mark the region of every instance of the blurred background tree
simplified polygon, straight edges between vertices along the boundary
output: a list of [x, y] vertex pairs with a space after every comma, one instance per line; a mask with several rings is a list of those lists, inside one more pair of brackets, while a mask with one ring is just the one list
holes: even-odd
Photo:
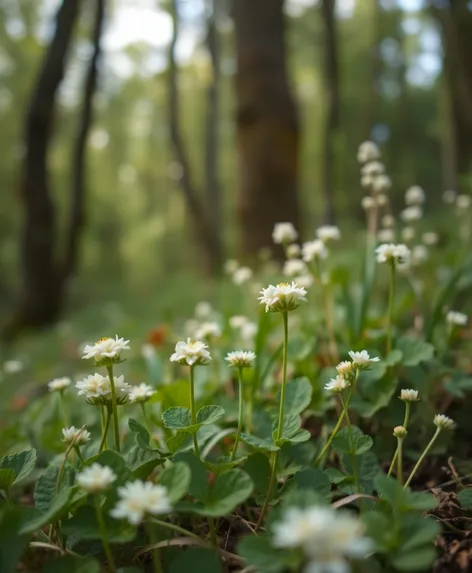
[[260, 248], [270, 246], [273, 223], [291, 219], [308, 239], [321, 221], [361, 222], [359, 174], [355, 151], [362, 140], [370, 137], [381, 145], [392, 182], [392, 202], [398, 206], [407, 187], [416, 183], [427, 189], [429, 209], [439, 209], [442, 192], [450, 186], [468, 193], [472, 145], [472, 71], [469, 46], [472, 36], [472, 8], [469, 0], [122, 0], [70, 0], [4, 0], [0, 5], [0, 188], [0, 288], [2, 313], [9, 326], [3, 333], [9, 338], [24, 328], [55, 322], [67, 308], [82, 308], [91, 300], [107, 300], [119, 291], [146, 297], [167, 286], [169, 277], [218, 276], [223, 260], [232, 255], [254, 262]]

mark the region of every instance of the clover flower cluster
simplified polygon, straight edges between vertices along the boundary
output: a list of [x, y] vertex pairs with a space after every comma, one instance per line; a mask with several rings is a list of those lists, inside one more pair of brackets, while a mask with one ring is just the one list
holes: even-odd
[[358, 375], [361, 370], [368, 370], [373, 363], [379, 362], [380, 358], [378, 357], [371, 357], [365, 349], [361, 351], [349, 351], [350, 361], [346, 360], [341, 362], [336, 366], [337, 376], [331, 379], [325, 386], [325, 390], [334, 394], [337, 393], [341, 393], [345, 390], [350, 387], [352, 383]]

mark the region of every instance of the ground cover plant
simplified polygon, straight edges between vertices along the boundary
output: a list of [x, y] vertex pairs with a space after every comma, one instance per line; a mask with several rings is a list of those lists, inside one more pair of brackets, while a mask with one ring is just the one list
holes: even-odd
[[[450, 228], [437, 233], [424, 216], [426, 195], [417, 185], [406, 190], [404, 210], [395, 218], [386, 193], [391, 185], [376, 145], [366, 141], [359, 150], [367, 229], [362, 252], [342, 245], [342, 233], [336, 226], [319, 227], [314, 238], [300, 244], [297, 230], [289, 222], [275, 225], [273, 243], [286, 254], [283, 266], [265, 256], [255, 270], [230, 259], [225, 268], [235, 290], [215, 308], [205, 301], [198, 304], [193, 318], [151, 331], [147, 344], [110, 332], [107, 324], [101, 325], [101, 338], [80, 348], [78, 375], [55, 378], [22, 409], [20, 418], [4, 427], [0, 465], [0, 572], [16, 571], [157, 573], [242, 571], [322, 573], [449, 570], [457, 553], [468, 547], [472, 490], [467, 483], [468, 440], [453, 440], [470, 429], [467, 393], [472, 386], [467, 336], [472, 262], [467, 244], [471, 228], [470, 197], [448, 193], [444, 196]], [[145, 364], [146, 381], [134, 380], [134, 360]]]

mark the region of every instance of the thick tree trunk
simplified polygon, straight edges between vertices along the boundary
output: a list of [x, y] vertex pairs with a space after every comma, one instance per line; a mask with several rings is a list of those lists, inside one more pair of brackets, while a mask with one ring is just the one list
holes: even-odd
[[220, 56], [217, 25], [218, 0], [211, 0], [209, 10], [206, 42], [211, 61], [211, 79], [207, 89], [205, 128], [206, 139], [205, 152], [207, 206], [212, 234], [221, 239], [217, 242], [215, 256], [220, 267], [222, 259], [222, 242], [220, 221], [221, 217], [221, 208], [220, 204], [221, 188], [218, 174], [219, 158], [219, 140], [218, 136], [219, 124], [219, 112]]
[[335, 137], [339, 121], [339, 71], [337, 53], [335, 10], [335, 0], [321, 0], [321, 12], [324, 25], [324, 72], [325, 94], [325, 111], [323, 159], [322, 165], [324, 202], [324, 223], [333, 224], [335, 219], [334, 195], [335, 153]]
[[218, 272], [219, 256], [221, 250], [219, 242], [220, 238], [213, 232], [208, 215], [191, 175], [190, 166], [180, 128], [180, 102], [177, 75], [177, 66], [175, 56], [175, 49], [179, 32], [179, 18], [176, 0], [171, 0], [171, 14], [173, 21], [173, 33], [169, 48], [168, 60], [169, 68], [169, 110], [170, 134], [174, 155], [181, 168], [180, 186], [183, 192], [188, 210], [197, 240], [201, 245], [208, 271], [213, 274]]
[[64, 75], [66, 62], [71, 43], [74, 25], [78, 15], [80, 0], [64, 0], [57, 12], [55, 32], [39, 74], [27, 114], [25, 132], [25, 154], [22, 165], [21, 184], [21, 196], [24, 203], [25, 217], [21, 245], [21, 288], [19, 304], [16, 314], [6, 331], [6, 335], [14, 335], [20, 328], [28, 326], [38, 326], [53, 323], [57, 318], [61, 305], [61, 291], [54, 250], [55, 244], [55, 212], [50, 193], [50, 186], [47, 161], [47, 153], [53, 129], [55, 100], [58, 89]]
[[284, 39], [284, 25], [283, 0], [234, 0], [233, 10], [235, 25], [237, 65], [236, 80], [237, 114], [237, 144], [239, 156], [239, 210], [242, 239], [242, 255], [256, 255], [259, 250], [272, 245], [271, 235], [275, 222], [288, 221], [299, 227], [299, 210], [297, 193], [298, 177], [299, 126], [295, 104], [289, 86], [286, 67], [286, 53]]
[[92, 37], [93, 51], [85, 79], [82, 109], [80, 116], [77, 136], [73, 153], [72, 168], [72, 182], [70, 210], [62, 272], [63, 289], [66, 288], [67, 280], [72, 277], [77, 269], [80, 239], [84, 225], [85, 209], [85, 177], [86, 149], [88, 136], [93, 119], [93, 100], [97, 84], [98, 67], [101, 53], [101, 39], [105, 10], [105, 0], [95, 0], [95, 19]]

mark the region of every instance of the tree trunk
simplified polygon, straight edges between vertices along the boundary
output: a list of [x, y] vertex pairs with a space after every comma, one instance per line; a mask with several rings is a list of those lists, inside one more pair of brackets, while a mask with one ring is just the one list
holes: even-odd
[[234, 16], [237, 64], [236, 79], [237, 114], [237, 145], [239, 156], [239, 210], [242, 237], [241, 246], [243, 255], [256, 255], [261, 248], [272, 246], [271, 236], [275, 222], [288, 221], [299, 227], [299, 210], [297, 193], [298, 177], [299, 126], [296, 108], [289, 86], [286, 67], [286, 53], [284, 39], [284, 27], [283, 0], [234, 0], [233, 12]]
[[177, 78], [177, 66], [175, 56], [175, 49], [179, 32], [179, 18], [176, 0], [171, 0], [171, 16], [173, 20], [173, 32], [168, 54], [169, 74], [169, 110], [170, 134], [174, 155], [181, 168], [180, 186], [183, 192], [194, 229], [196, 237], [202, 248], [207, 269], [212, 274], [218, 272], [218, 260], [220, 251], [219, 238], [213, 231], [209, 221], [208, 215], [203, 205], [197, 189], [194, 185], [190, 170], [190, 166], [180, 129], [180, 102]]
[[211, 0], [211, 5], [209, 10], [207, 30], [207, 47], [211, 60], [211, 79], [207, 89], [205, 128], [206, 140], [205, 150], [207, 205], [212, 234], [221, 239], [217, 242], [215, 256], [220, 267], [222, 260], [221, 231], [220, 227], [221, 211], [220, 203], [221, 189], [218, 175], [219, 157], [219, 140], [218, 136], [219, 122], [219, 96], [220, 74], [220, 56], [217, 23], [218, 0]]
[[77, 19], [80, 0], [64, 0], [58, 10], [56, 18], [56, 29], [39, 74], [27, 114], [25, 130], [25, 154], [22, 165], [21, 184], [21, 195], [25, 210], [25, 217], [21, 245], [21, 287], [19, 305], [12, 322], [7, 328], [5, 335], [13, 335], [20, 329], [27, 326], [38, 326], [53, 323], [57, 318], [61, 305], [61, 292], [54, 251], [56, 226], [54, 205], [50, 193], [50, 186], [47, 159], [47, 153], [53, 130], [55, 101], [57, 92], [64, 75], [66, 62], [71, 43], [74, 25]]
[[335, 137], [339, 122], [339, 71], [337, 53], [335, 10], [335, 0], [321, 0], [321, 12], [324, 25], [324, 72], [325, 94], [325, 110], [324, 141], [322, 171], [324, 202], [324, 223], [333, 224], [335, 219], [334, 194], [335, 154]]
[[80, 116], [77, 137], [73, 153], [72, 168], [72, 179], [71, 202], [64, 258], [62, 271], [63, 289], [66, 289], [67, 280], [74, 274], [77, 268], [80, 239], [84, 225], [85, 207], [85, 179], [86, 148], [88, 136], [93, 119], [93, 100], [97, 84], [98, 67], [101, 53], [101, 37], [105, 12], [105, 0], [94, 0], [96, 12], [92, 38], [93, 50], [85, 80], [82, 109]]

